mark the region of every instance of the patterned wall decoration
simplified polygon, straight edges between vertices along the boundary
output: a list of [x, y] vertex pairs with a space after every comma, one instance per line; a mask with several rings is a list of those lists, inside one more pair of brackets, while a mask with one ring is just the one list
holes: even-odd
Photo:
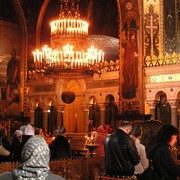
[[163, 4], [163, 0], [145, 0], [144, 2], [143, 0], [143, 4], [144, 18], [143, 16], [144, 24], [144, 58], [146, 58], [148, 56], [152, 57], [155, 56], [163, 55], [164, 53], [164, 42], [163, 44], [164, 36], [164, 23], [163, 18], [164, 20], [163, 11], [164, 13]]
[[159, 39], [159, 22], [158, 14], [154, 12], [154, 5], [150, 4], [149, 7], [149, 12], [145, 14], [144, 22], [145, 40], [144, 38], [145, 48], [145, 56], [149, 56], [153, 57], [155, 54], [155, 56], [159, 56], [159, 47], [158, 49]]

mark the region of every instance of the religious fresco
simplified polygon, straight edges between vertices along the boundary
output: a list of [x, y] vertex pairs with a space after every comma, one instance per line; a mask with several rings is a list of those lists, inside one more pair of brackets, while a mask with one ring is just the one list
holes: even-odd
[[164, 11], [165, 33], [165, 52], [166, 52], [170, 53], [175, 51], [176, 49], [176, 24], [175, 15], [176, 17], [175, 12], [175, 0], [164, 0], [164, 7], [165, 7]]
[[140, 21], [138, 5], [138, 1], [134, 0], [130, 1], [129, 0], [127, 1], [123, 0], [122, 2], [121, 0], [121, 18], [122, 16], [121, 23], [121, 35], [120, 33], [121, 39], [121, 53], [120, 66], [122, 70], [120, 74], [120, 90], [122, 98], [121, 99], [121, 115], [125, 112], [129, 114], [131, 114], [135, 112], [136, 114], [143, 113], [143, 109], [142, 106], [143, 100], [141, 95], [142, 93], [142, 76], [141, 78], [142, 62], [140, 55], [139, 57], [140, 51], [139, 41], [140, 39], [140, 33], [139, 29], [140, 25]]

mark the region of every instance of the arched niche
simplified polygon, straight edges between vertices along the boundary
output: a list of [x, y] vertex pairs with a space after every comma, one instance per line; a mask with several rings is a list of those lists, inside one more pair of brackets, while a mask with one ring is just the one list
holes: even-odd
[[171, 124], [171, 106], [169, 102], [168, 103], [167, 94], [163, 91], [159, 91], [156, 95], [157, 98], [158, 96], [158, 100], [156, 106], [156, 112], [155, 119], [156, 119], [162, 123], [163, 124]]
[[115, 128], [116, 126], [116, 118], [118, 114], [118, 108], [116, 104], [115, 103], [115, 99], [113, 95], [109, 94], [108, 94], [105, 99], [106, 105], [106, 114], [105, 119], [106, 117], [105, 121], [105, 125], [106, 124], [110, 125]]
[[90, 96], [89, 99], [89, 101], [88, 101], [90, 105], [89, 112], [89, 120], [92, 120], [92, 123], [93, 127], [98, 127], [100, 124], [100, 108], [98, 104], [97, 105], [97, 100], [95, 96]]

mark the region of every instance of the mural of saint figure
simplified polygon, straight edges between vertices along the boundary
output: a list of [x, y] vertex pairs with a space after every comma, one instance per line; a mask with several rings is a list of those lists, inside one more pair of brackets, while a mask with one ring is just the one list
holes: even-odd
[[127, 41], [124, 45], [124, 54], [123, 69], [123, 73], [124, 81], [122, 89], [122, 92], [123, 98], [127, 99], [131, 99], [136, 97], [136, 90], [138, 86], [138, 59], [137, 40], [137, 34], [136, 29], [133, 28], [128, 31], [129, 37]]
[[18, 89], [18, 88], [20, 81], [20, 64], [18, 60], [16, 58], [16, 52], [14, 48], [11, 53], [11, 58], [8, 63], [7, 66], [7, 84], [10, 85], [11, 89]]
[[171, 107], [167, 100], [167, 97], [165, 93], [162, 93], [160, 96], [160, 100], [156, 106], [156, 116], [157, 120], [161, 121], [162, 124], [171, 124]]

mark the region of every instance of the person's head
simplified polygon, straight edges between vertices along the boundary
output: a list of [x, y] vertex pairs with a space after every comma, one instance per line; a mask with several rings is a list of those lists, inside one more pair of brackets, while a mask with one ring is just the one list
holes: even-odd
[[21, 130], [16, 130], [14, 133], [14, 137], [15, 137], [21, 142], [22, 141], [23, 133]]
[[103, 134], [103, 135], [107, 133], [106, 128], [107, 127], [102, 125], [97, 128], [97, 133], [102, 134]]
[[177, 141], [178, 136], [179, 134], [179, 130], [175, 127], [172, 125], [166, 124], [168, 125], [164, 125], [158, 130], [157, 135], [157, 139], [162, 142], [168, 144], [169, 146], [173, 146]]
[[35, 128], [35, 135], [42, 135], [42, 129], [40, 128]]
[[135, 136], [135, 138], [141, 139], [142, 134], [142, 130], [141, 126], [136, 126], [132, 128], [131, 134]]
[[45, 179], [49, 172], [49, 168], [50, 152], [48, 145], [44, 139], [43, 137], [35, 135], [36, 136], [32, 136], [26, 143], [23, 148], [21, 156], [21, 163], [20, 168], [18, 168], [13, 171], [13, 175], [18, 179]]
[[124, 131], [125, 133], [129, 135], [132, 129], [132, 125], [131, 122], [127, 121], [124, 121], [120, 124], [119, 129], [120, 129]]
[[24, 135], [29, 136], [33, 136], [35, 132], [34, 133], [34, 129], [32, 125], [31, 124], [27, 124], [27, 125], [24, 130]]

